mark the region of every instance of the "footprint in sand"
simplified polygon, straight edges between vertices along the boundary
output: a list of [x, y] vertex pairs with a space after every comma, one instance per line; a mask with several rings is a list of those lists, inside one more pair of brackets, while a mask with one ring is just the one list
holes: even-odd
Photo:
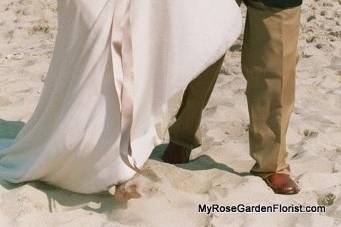
[[9, 105], [13, 103], [6, 97], [0, 96], [0, 107], [8, 106]]
[[331, 61], [331, 63], [329, 67], [330, 68], [332, 69], [341, 71], [341, 57], [333, 57]]

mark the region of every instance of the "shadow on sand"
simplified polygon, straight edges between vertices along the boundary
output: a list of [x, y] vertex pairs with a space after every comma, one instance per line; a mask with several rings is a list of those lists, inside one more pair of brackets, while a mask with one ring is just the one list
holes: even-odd
[[[196, 171], [199, 170], [204, 170], [217, 169], [225, 171], [240, 176], [250, 176], [252, 175], [248, 172], [243, 172], [241, 173], [237, 172], [232, 168], [223, 163], [219, 163], [214, 160], [210, 157], [206, 155], [204, 155], [192, 160], [186, 164], [177, 164], [176, 166], [183, 169]], [[162, 162], [164, 161], [161, 158], [163, 153], [167, 146], [167, 144], [161, 144], [154, 149], [151, 155], [150, 159], [156, 160]]]
[[40, 191], [45, 194], [48, 202], [49, 210], [51, 212], [69, 211], [78, 209], [82, 209], [98, 213], [110, 215], [113, 210], [119, 208], [124, 208], [128, 205], [125, 203], [121, 203], [116, 201], [112, 195], [108, 193], [86, 194], [75, 193], [70, 191], [64, 190], [51, 185], [45, 184], [47, 183], [37, 181], [24, 183], [14, 184], [4, 181], [0, 181], [0, 185], [8, 190], [13, 190], [18, 189], [24, 186], [29, 186], [34, 188]]
[[[115, 201], [113, 196], [108, 193], [104, 193], [90, 194], [90, 195], [75, 193], [65, 190], [37, 181], [24, 183], [14, 184], [1, 180], [0, 185], [4, 188], [8, 190], [15, 190], [20, 188], [26, 185], [30, 186], [44, 193], [48, 201], [50, 213], [60, 209], [57, 207], [60, 206], [62, 211], [67, 211], [77, 209], [82, 209], [99, 213], [109, 213], [113, 210], [117, 208], [121, 208], [126, 206], [126, 204]], [[11, 142], [15, 139], [16, 136], [25, 124], [24, 122], [18, 121], [7, 121], [0, 119], [0, 150], [10, 146]]]
[[0, 119], [0, 149], [3, 149], [11, 145], [11, 144], [15, 138], [18, 133], [26, 123], [19, 121], [7, 121]]

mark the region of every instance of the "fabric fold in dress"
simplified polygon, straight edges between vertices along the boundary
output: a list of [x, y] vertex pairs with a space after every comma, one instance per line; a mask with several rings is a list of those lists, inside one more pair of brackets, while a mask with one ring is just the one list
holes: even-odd
[[241, 28], [241, 18], [239, 9], [234, 0], [103, 0], [94, 1], [90, 0], [58, 0], [58, 31], [54, 53], [39, 102], [31, 118], [17, 136], [13, 145], [0, 150], [0, 178], [14, 183], [35, 180], [40, 180], [73, 191], [83, 193], [93, 193], [106, 190], [111, 186], [125, 181], [132, 177], [147, 160], [153, 149], [161, 140], [157, 130], [158, 124], [176, 113], [176, 103], [189, 82], [220, 57], [238, 36]]
[[121, 115], [121, 131], [120, 152], [122, 160], [132, 169], [138, 172], [140, 171], [136, 165], [136, 162], [131, 155], [131, 137], [130, 133], [133, 119], [133, 83], [134, 79], [133, 64], [133, 58], [131, 34], [130, 2], [131, 1], [123, 1], [122, 4], [118, 4], [117, 10], [115, 12], [113, 18], [112, 28], [111, 45], [115, 86], [119, 100]]

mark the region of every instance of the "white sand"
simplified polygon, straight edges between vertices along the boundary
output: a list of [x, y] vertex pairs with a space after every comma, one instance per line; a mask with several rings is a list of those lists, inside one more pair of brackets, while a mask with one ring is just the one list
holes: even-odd
[[[245, 84], [240, 68], [240, 39], [229, 54], [210, 103], [204, 114], [203, 125], [204, 145], [193, 153], [192, 158], [201, 157], [187, 165], [174, 166], [151, 159], [146, 166], [149, 170], [149, 178], [140, 177], [136, 179], [146, 185], [142, 198], [130, 201], [126, 204], [118, 204], [110, 195], [81, 195], [68, 192], [36, 182], [15, 186], [4, 182], [0, 183], [0, 226], [172, 226], [221, 226], [266, 227], [341, 226], [341, 0], [306, 0], [303, 8], [302, 23], [302, 32], [300, 46], [301, 59], [298, 67], [296, 105], [288, 134], [291, 168], [302, 189], [300, 194], [292, 196], [275, 195], [260, 178], [246, 175], [253, 163], [248, 153], [248, 138], [247, 134], [248, 120], [246, 101], [244, 94]], [[29, 117], [37, 103], [52, 52], [56, 30], [56, 2], [49, 0], [1, 0], [0, 5], [0, 117], [0, 143], [5, 144]], [[286, 214], [282, 213], [252, 214], [241, 213], [204, 215], [197, 212], [199, 203], [215, 203], [226, 205], [242, 203], [247, 204], [293, 204], [314, 205], [330, 192], [334, 198], [332, 206], [328, 206], [326, 214]], [[153, 156], [158, 156], [157, 150]]]

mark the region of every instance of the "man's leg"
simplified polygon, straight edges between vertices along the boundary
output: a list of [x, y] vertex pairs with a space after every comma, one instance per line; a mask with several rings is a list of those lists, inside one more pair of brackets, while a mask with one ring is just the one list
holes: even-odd
[[224, 59], [224, 56], [215, 63], [209, 67], [188, 85], [183, 96], [182, 103], [176, 116], [176, 121], [169, 129], [170, 140], [171, 142], [166, 150], [163, 158], [166, 162], [173, 163], [184, 163], [189, 161], [190, 151], [201, 145], [201, 139], [198, 133], [203, 110], [207, 104], [214, 87]]
[[267, 7], [261, 1], [253, 0], [247, 0], [246, 3], [248, 8], [244, 38], [242, 57], [242, 65], [243, 73], [247, 81], [247, 89], [246, 93], [248, 102], [250, 121], [250, 129], [249, 133], [250, 143], [250, 153], [256, 162], [251, 171], [254, 174], [262, 177], [265, 179], [274, 173], [280, 173], [289, 174], [290, 172], [287, 162], [286, 137], [289, 120], [294, 107], [295, 85], [295, 73], [298, 56], [297, 49], [299, 32], [300, 12], [300, 7], [284, 9]]

